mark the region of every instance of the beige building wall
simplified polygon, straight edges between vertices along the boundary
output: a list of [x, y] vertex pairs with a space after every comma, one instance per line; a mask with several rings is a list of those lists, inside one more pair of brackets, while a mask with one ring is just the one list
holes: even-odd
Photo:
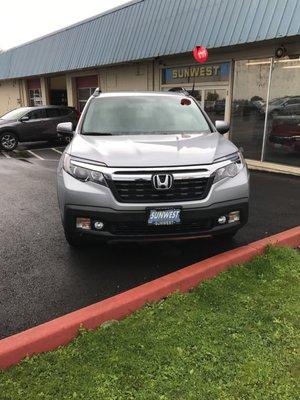
[[49, 78], [49, 88], [54, 90], [59, 89], [57, 90], [65, 89], [67, 88], [66, 81], [66, 76], [64, 75], [60, 75], [58, 76], [54, 76]]
[[71, 75], [67, 74], [66, 77], [66, 84], [67, 96], [68, 106], [72, 107], [76, 107], [76, 95], [75, 90], [74, 79]]
[[43, 105], [45, 105], [49, 104], [49, 91], [48, 82], [47, 78], [43, 77], [42, 76], [40, 81], [41, 83], [41, 87], [42, 101]]
[[133, 64], [127, 64], [120, 66], [107, 68], [103, 70], [100, 74], [102, 78], [101, 81], [101, 89], [108, 92], [121, 91], [143, 91], [152, 90], [152, 71], [150, 63], [135, 63]]
[[22, 100], [20, 90], [20, 84], [19, 80], [9, 80], [5, 81], [0, 81], [0, 115], [2, 115], [7, 112], [22, 105]]
[[20, 90], [21, 104], [23, 106], [29, 106], [29, 95], [27, 85], [27, 83], [25, 79], [23, 79], [19, 81]]

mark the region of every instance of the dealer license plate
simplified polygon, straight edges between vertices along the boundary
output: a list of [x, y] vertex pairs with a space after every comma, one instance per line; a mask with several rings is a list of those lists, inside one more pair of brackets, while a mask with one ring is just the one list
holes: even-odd
[[148, 223], [150, 225], [154, 225], [158, 226], [165, 225], [169, 225], [180, 224], [181, 220], [180, 218], [181, 210], [179, 209], [152, 209], [149, 216]]

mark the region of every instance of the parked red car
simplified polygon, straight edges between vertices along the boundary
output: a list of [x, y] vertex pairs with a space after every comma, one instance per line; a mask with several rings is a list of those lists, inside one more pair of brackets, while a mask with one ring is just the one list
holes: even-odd
[[295, 151], [300, 152], [300, 114], [296, 115], [292, 115], [280, 116], [273, 117], [272, 128], [271, 132], [269, 136], [269, 142], [275, 145], [280, 145], [291, 151]]

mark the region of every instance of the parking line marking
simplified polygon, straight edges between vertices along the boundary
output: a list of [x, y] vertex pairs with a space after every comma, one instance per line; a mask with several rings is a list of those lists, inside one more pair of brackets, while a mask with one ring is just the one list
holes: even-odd
[[43, 158], [37, 154], [30, 150], [27, 150], [27, 152], [28, 152], [37, 158], [41, 160], [44, 160], [44, 158]]
[[7, 154], [3, 151], [0, 152], [7, 158], [11, 158], [11, 156]]
[[59, 150], [55, 148], [51, 148], [51, 149], [59, 154], [61, 154], [63, 153]]

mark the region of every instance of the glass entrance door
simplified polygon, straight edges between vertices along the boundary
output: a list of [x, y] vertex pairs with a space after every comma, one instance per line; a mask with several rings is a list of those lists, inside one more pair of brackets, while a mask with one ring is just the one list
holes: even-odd
[[228, 90], [227, 86], [221, 87], [209, 87], [203, 88], [199, 87], [195, 87], [193, 92], [191, 88], [186, 88], [191, 95], [196, 99], [199, 104], [206, 112], [214, 124], [216, 120], [225, 120], [229, 121], [229, 108]]
[[227, 89], [223, 88], [209, 88], [204, 90], [203, 91], [203, 106], [205, 110], [214, 124], [216, 120], [226, 120], [226, 114], [225, 112], [227, 108]]

